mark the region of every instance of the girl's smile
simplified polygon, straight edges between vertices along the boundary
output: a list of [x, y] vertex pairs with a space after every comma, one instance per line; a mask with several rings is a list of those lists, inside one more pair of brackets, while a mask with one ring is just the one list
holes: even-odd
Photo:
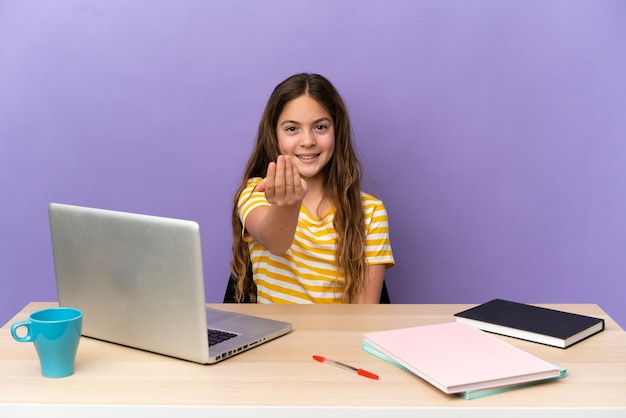
[[306, 163], [309, 162], [313, 161], [318, 157], [321, 155], [318, 153], [314, 154], [297, 154], [296, 157]]

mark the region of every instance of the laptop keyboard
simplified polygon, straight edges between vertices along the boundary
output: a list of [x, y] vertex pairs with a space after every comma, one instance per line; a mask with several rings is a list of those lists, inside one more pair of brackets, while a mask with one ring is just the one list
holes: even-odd
[[208, 329], [208, 332], [209, 346], [212, 346], [237, 336], [237, 334], [232, 333], [224, 331], [213, 329]]

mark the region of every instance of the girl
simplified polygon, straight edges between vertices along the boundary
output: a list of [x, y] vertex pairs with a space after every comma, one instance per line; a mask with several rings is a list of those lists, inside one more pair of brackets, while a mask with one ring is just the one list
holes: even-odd
[[352, 133], [346, 106], [334, 86], [325, 77], [315, 74], [297, 74], [280, 83], [270, 96], [260, 123], [254, 149], [246, 168], [241, 185], [235, 195], [232, 216], [234, 236], [231, 276], [235, 281], [235, 298], [240, 302], [249, 294], [251, 301], [267, 303], [378, 303], [386, 269], [394, 264], [389, 238], [387, 214], [382, 202], [360, 190], [361, 167], [352, 145]]

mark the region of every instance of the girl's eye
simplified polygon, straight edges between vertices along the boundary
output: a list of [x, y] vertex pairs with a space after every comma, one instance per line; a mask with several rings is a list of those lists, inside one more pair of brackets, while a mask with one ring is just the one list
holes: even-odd
[[290, 126], [285, 129], [288, 132], [294, 132], [296, 131], [296, 127], [292, 126]]
[[325, 125], [318, 125], [314, 128], [317, 130], [324, 130], [329, 128]]

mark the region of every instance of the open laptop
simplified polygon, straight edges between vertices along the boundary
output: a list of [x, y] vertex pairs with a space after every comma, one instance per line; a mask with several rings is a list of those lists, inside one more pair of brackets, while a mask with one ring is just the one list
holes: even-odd
[[[199, 224], [191, 221], [52, 203], [48, 207], [59, 305], [75, 307], [83, 311], [83, 335], [102, 340], [204, 364], [215, 363], [290, 332], [292, 324], [269, 319], [206, 308]], [[210, 329], [229, 337], [223, 341], [209, 344]]]

